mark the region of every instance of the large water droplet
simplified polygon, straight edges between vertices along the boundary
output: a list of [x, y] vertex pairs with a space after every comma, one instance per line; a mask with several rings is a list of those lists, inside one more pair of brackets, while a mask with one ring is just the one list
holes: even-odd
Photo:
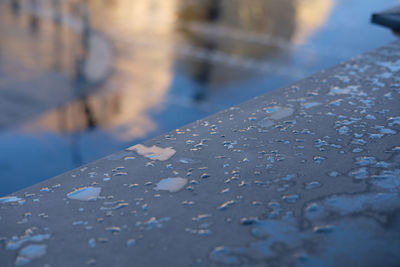
[[67, 194], [67, 197], [71, 199], [86, 201], [95, 200], [99, 197], [101, 190], [101, 188], [99, 187], [84, 187], [77, 189], [74, 191]]
[[141, 144], [139, 144], [128, 148], [127, 150], [134, 151], [140, 155], [153, 160], [165, 161], [171, 158], [176, 152], [172, 147], [163, 148], [159, 147], [153, 145], [152, 147], [147, 147]]
[[39, 258], [45, 255], [46, 253], [47, 245], [39, 245], [33, 244], [35, 245], [30, 245], [20, 250], [20, 251], [16, 260], [15, 264], [18, 266], [24, 265], [30, 262], [31, 260]]
[[0, 199], [0, 203], [4, 203], [17, 202], [23, 199], [20, 198], [15, 196], [7, 196], [5, 197], [1, 197]]
[[169, 178], [163, 179], [159, 182], [158, 182], [156, 188], [155, 186], [155, 190], [164, 190], [174, 193], [179, 191], [187, 184], [188, 180], [184, 178], [178, 177], [174, 177], [176, 178]]

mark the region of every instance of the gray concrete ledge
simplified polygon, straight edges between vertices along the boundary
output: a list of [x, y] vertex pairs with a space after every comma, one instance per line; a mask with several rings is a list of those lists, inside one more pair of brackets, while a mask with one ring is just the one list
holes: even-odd
[[400, 42], [395, 42], [291, 85], [193, 123], [132, 148], [128, 149], [0, 199], [0, 266], [26, 265], [31, 266], [221, 266], [231, 265], [272, 266], [398, 266], [400, 259], [400, 138]]

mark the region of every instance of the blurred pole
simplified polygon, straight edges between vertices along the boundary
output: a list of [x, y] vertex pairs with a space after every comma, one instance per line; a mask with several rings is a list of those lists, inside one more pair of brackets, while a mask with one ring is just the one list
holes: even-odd
[[[196, 91], [193, 97], [195, 102], [202, 102], [207, 98], [208, 90], [213, 68], [213, 64], [207, 60], [199, 63], [199, 66], [195, 73], [193, 78], [199, 86], [196, 87]], [[206, 13], [205, 20], [209, 23], [216, 23], [220, 19], [221, 13], [221, 5], [219, 0], [212, 0], [208, 8]], [[206, 49], [210, 52], [214, 51], [218, 49], [218, 47], [215, 41], [207, 39], [200, 45]]]
[[13, 15], [15, 15], [15, 16], [19, 15], [21, 6], [20, 1], [21, 0], [10, 0], [10, 5]]
[[62, 23], [62, 7], [60, 1], [62, 0], [52, 0], [53, 8], [53, 23], [59, 25], [63, 24]]
[[85, 71], [85, 67], [87, 63], [90, 46], [90, 37], [91, 33], [89, 12], [88, 7], [88, 0], [82, 0], [80, 3], [80, 12], [82, 25], [81, 40], [81, 47], [80, 52], [76, 61], [76, 67], [75, 88], [77, 92], [77, 95], [82, 97], [82, 101], [85, 115], [87, 122], [87, 127], [92, 130], [96, 125], [96, 121], [93, 115], [87, 96], [88, 87], [90, 86], [87, 80]]
[[63, 34], [63, 27], [61, 27], [62, 19], [62, 11], [60, 3], [60, 0], [52, 0], [53, 8], [52, 6], [53, 18], [53, 35], [54, 47], [53, 60], [54, 58], [53, 64], [53, 68], [56, 70], [61, 70], [62, 72], [62, 61], [64, 53], [62, 36]]
[[39, 0], [31, 0], [31, 7], [32, 11], [30, 12], [29, 13], [29, 25], [32, 32], [32, 33], [37, 34], [39, 31], [39, 19], [37, 14], [39, 10], [38, 1]]
[[[81, 21], [81, 26], [80, 47], [75, 59], [75, 70], [74, 85], [75, 95], [82, 101], [83, 111], [86, 118], [87, 123], [87, 127], [89, 130], [93, 129], [96, 125], [96, 121], [93, 115], [92, 109], [91, 109], [87, 94], [87, 89], [89, 85], [86, 78], [85, 69], [89, 48], [90, 35], [91, 33], [89, 12], [87, 0], [80, 0], [78, 7], [78, 15]], [[80, 133], [76, 132], [71, 134], [71, 141], [72, 145], [71, 148], [72, 158], [77, 167], [82, 164], [82, 154], [80, 146]]]

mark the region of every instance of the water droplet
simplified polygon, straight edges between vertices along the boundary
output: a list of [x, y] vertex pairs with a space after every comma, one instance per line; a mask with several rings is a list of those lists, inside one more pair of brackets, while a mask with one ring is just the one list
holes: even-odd
[[350, 94], [358, 90], [359, 86], [353, 85], [351, 85], [344, 88], [334, 87], [330, 89], [329, 95], [335, 95], [346, 94]]
[[112, 175], [114, 176], [125, 176], [129, 173], [125, 172], [117, 172]]
[[371, 120], [376, 120], [376, 117], [373, 115], [369, 114], [364, 118]]
[[31, 229], [28, 229], [25, 231], [25, 235], [24, 235], [19, 238], [17, 238], [17, 237], [9, 241], [6, 245], [6, 249], [9, 250], [15, 250], [21, 247], [24, 243], [29, 242], [41, 242], [50, 238], [50, 234], [40, 234], [31, 236], [32, 232], [32, 230]]
[[397, 169], [393, 171], [388, 171], [386, 170], [381, 172], [377, 175], [372, 176], [374, 179], [373, 184], [382, 188], [389, 189], [400, 187], [400, 178], [399, 180], [400, 174], [400, 169]]
[[131, 247], [135, 245], [136, 244], [136, 240], [134, 239], [129, 239], [128, 241], [127, 239], [126, 245], [129, 247]]
[[21, 198], [14, 196], [8, 196], [6, 197], [1, 197], [0, 199], [0, 203], [4, 203], [17, 202], [22, 200]]
[[43, 192], [50, 192], [51, 190], [47, 187], [43, 187], [45, 188], [41, 188], [40, 191]]
[[147, 147], [141, 144], [139, 144], [128, 148], [127, 150], [132, 151], [134, 151], [140, 155], [153, 160], [165, 161], [171, 158], [176, 152], [172, 147], [163, 148], [159, 147], [153, 145], [152, 147]]
[[285, 195], [281, 198], [284, 200], [289, 203], [293, 203], [297, 202], [298, 198], [299, 200], [299, 195], [295, 194], [293, 195]]
[[351, 143], [355, 145], [365, 145], [367, 142], [365, 140], [361, 139], [353, 139]]
[[333, 171], [329, 173], [329, 176], [334, 177], [336, 177], [340, 175], [340, 173], [336, 171]]
[[266, 113], [269, 114], [269, 117], [275, 120], [278, 120], [289, 116], [293, 114], [294, 111], [295, 110], [289, 107], [284, 107], [274, 106], [276, 107], [271, 107], [266, 109]]
[[322, 208], [316, 203], [312, 203], [308, 204], [305, 210], [305, 217], [309, 219], [314, 219], [320, 217], [322, 217], [321, 216], [323, 212]]
[[389, 117], [388, 120], [388, 124], [389, 126], [400, 125], [400, 116], [398, 117]]
[[75, 190], [74, 191], [67, 194], [67, 197], [71, 199], [86, 201], [95, 200], [99, 197], [101, 190], [101, 188], [99, 187], [83, 187]]
[[15, 264], [18, 266], [24, 265], [28, 263], [32, 260], [39, 258], [45, 255], [46, 253], [47, 245], [42, 245], [44, 244], [38, 245], [34, 244], [26, 247], [25, 247], [19, 251]]
[[93, 259], [88, 259], [90, 260], [86, 261], [86, 265], [87, 265], [91, 266], [96, 264], [96, 260], [92, 258]]
[[220, 210], [225, 210], [229, 208], [231, 206], [237, 203], [235, 200], [230, 200], [222, 204], [217, 208]]
[[364, 179], [368, 177], [368, 172], [366, 167], [362, 167], [362, 168], [357, 169], [351, 172], [350, 171], [350, 176], [352, 176], [356, 179]]
[[329, 105], [338, 106], [340, 106], [343, 100], [344, 99], [336, 99], [338, 100], [334, 100], [329, 103]]
[[365, 166], [372, 165], [376, 163], [376, 159], [375, 157], [367, 156], [363, 156], [361, 157], [357, 157], [356, 160], [356, 164], [361, 166]]
[[169, 217], [165, 217], [158, 220], [157, 219], [156, 217], [151, 217], [148, 221], [144, 222], [145, 227], [146, 225], [146, 230], [149, 230], [155, 228], [162, 228], [162, 222], [169, 221], [170, 219]]
[[121, 232], [121, 228], [117, 226], [109, 226], [111, 227], [106, 227], [105, 230], [113, 234], [117, 234]]
[[308, 190], [314, 189], [320, 187], [321, 187], [321, 183], [317, 181], [313, 181], [305, 184], [305, 189]]
[[89, 247], [91, 248], [95, 248], [96, 246], [96, 240], [94, 238], [90, 238], [88, 242]]
[[320, 156], [314, 156], [313, 159], [316, 164], [320, 164], [327, 158]]
[[223, 193], [228, 193], [230, 190], [230, 188], [225, 188], [220, 192]]
[[313, 229], [314, 232], [317, 233], [328, 233], [332, 232], [334, 228], [333, 226], [328, 224], [328, 225], [315, 226]]
[[245, 218], [241, 218], [240, 223], [243, 225], [251, 225], [256, 223], [259, 222], [258, 218], [256, 217], [243, 217]]
[[377, 162], [375, 166], [379, 168], [389, 168], [389, 167], [391, 164], [387, 162], [381, 161], [379, 162]]
[[179, 191], [187, 184], [188, 180], [184, 178], [176, 177], [174, 178], [169, 178], [163, 179], [159, 182], [158, 182], [156, 188], [155, 186], [155, 190], [164, 190], [174, 193]]
[[391, 149], [393, 152], [400, 152], [400, 146], [396, 146]]
[[258, 122], [257, 121], [257, 125], [259, 125], [261, 127], [266, 128], [270, 127], [274, 125], [274, 122], [268, 118], [265, 118], [263, 119]]
[[196, 161], [192, 159], [188, 158], [182, 158], [178, 160], [180, 161], [179, 162], [186, 164], [189, 164], [197, 162]]
[[[220, 247], [216, 247], [210, 254], [210, 259], [213, 261], [227, 265], [239, 264], [239, 260], [238, 256], [234, 255], [233, 256], [233, 252], [230, 248], [222, 246], [218, 246]], [[237, 251], [236, 251], [234, 252], [239, 252]]]
[[350, 130], [349, 127], [345, 126], [343, 126], [339, 128], [338, 127], [337, 132], [342, 135], [348, 134]]
[[210, 175], [206, 173], [205, 173], [201, 175], [201, 178], [205, 179], [210, 177]]
[[286, 175], [286, 176], [281, 178], [280, 180], [286, 181], [290, 181], [291, 180], [297, 176], [296, 174], [290, 174]]
[[302, 105], [302, 106], [307, 109], [321, 105], [321, 103], [317, 102], [309, 102]]

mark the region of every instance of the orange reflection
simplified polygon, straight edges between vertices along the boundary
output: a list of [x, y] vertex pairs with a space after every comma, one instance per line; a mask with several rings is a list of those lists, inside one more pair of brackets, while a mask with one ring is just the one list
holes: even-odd
[[332, 0], [303, 0], [301, 1], [296, 1], [297, 4], [296, 9], [296, 32], [293, 41], [295, 44], [299, 44], [303, 43], [317, 31], [322, 27], [328, 18], [333, 8], [333, 4]]
[[[156, 62], [149, 62], [147, 57], [143, 53], [141, 49], [141, 57], [136, 57], [135, 61], [123, 61], [115, 62], [118, 73], [108, 81], [106, 86], [108, 89], [115, 88], [115, 90], [104, 90], [91, 94], [86, 98], [74, 101], [61, 108], [49, 111], [27, 126], [26, 130], [41, 129], [45, 129], [57, 132], [78, 132], [94, 126], [101, 127], [113, 134], [117, 139], [126, 140], [142, 137], [151, 131], [155, 130], [156, 126], [149, 115], [151, 111], [158, 111], [162, 109], [163, 102], [171, 81], [171, 74], [170, 69], [172, 61], [171, 56], [164, 53], [159, 53]], [[154, 57], [157, 51], [147, 51]]]

